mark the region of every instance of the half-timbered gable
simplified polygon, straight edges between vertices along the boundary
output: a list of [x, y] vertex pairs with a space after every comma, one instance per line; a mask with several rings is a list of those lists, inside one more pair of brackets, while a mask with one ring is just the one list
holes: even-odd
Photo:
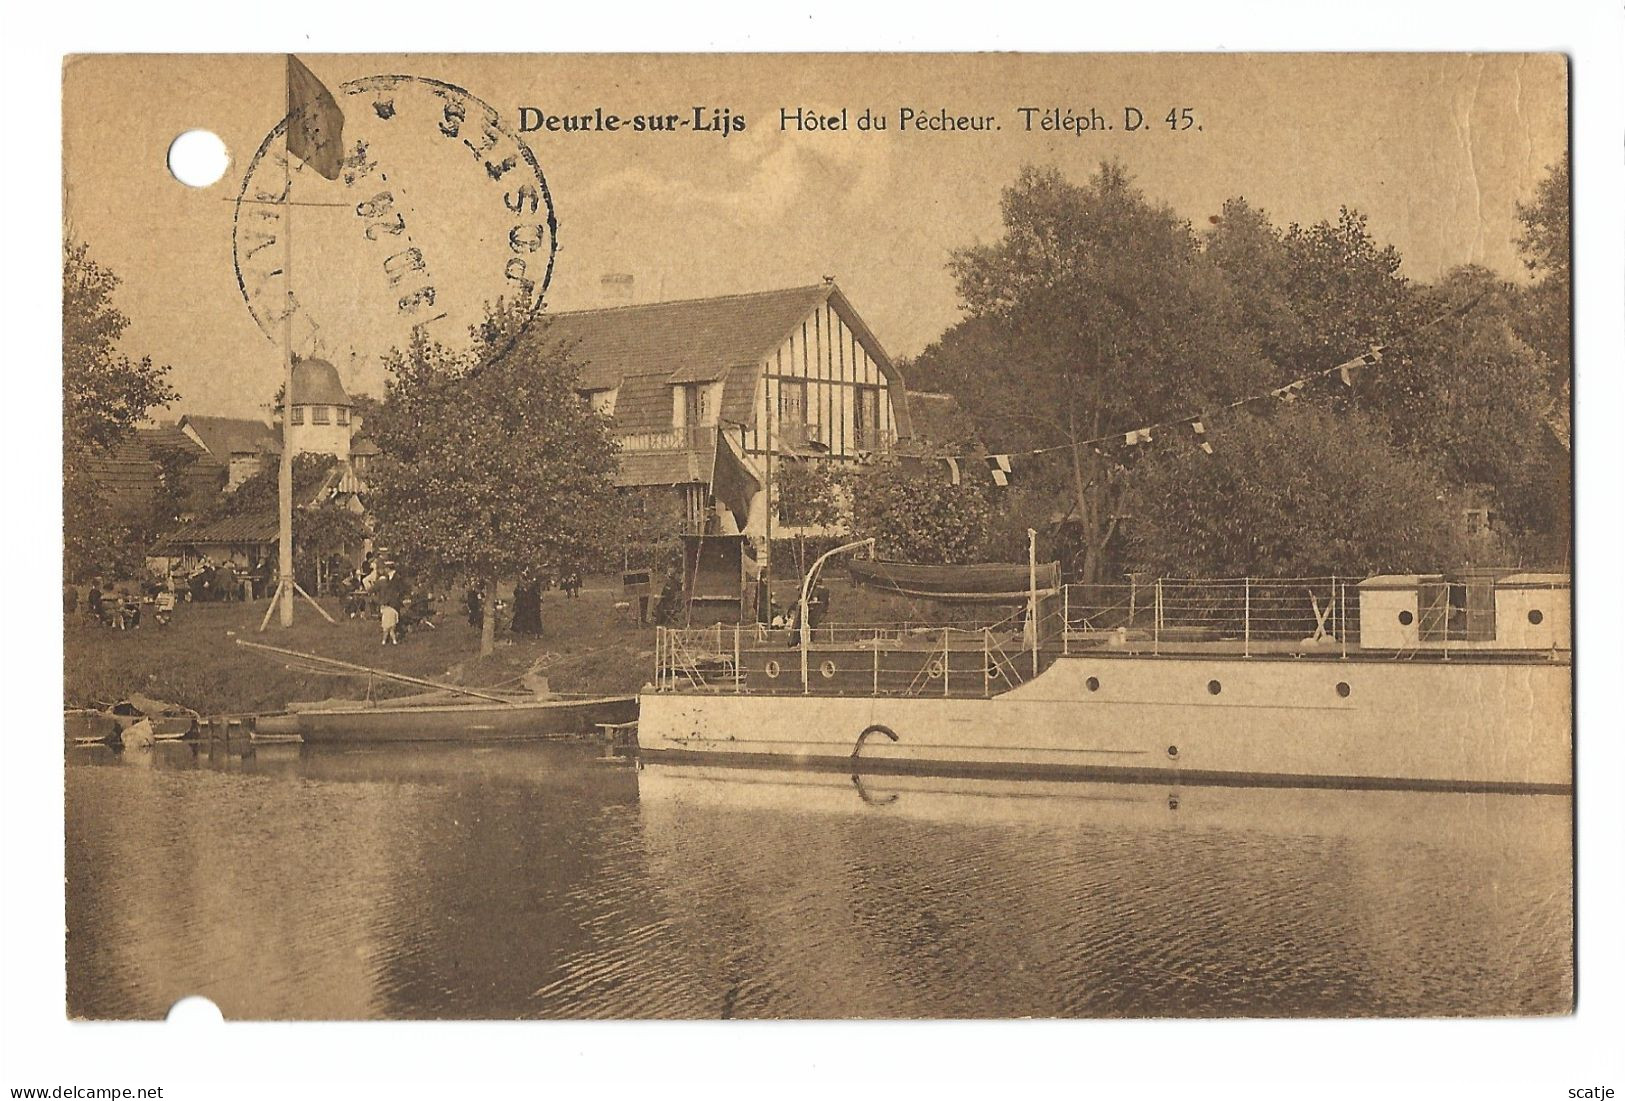
[[[708, 495], [719, 428], [727, 434], [764, 485], [769, 452], [846, 464], [887, 449], [910, 431], [902, 377], [870, 330], [833, 281], [817, 285], [739, 295], [551, 314], [550, 333], [570, 346], [581, 369], [577, 385], [584, 401], [612, 416], [622, 453], [617, 483], [627, 487], [670, 487], [678, 492], [688, 524], [702, 525], [713, 510]], [[765, 509], [755, 507], [745, 529], [754, 535], [765, 525]]]

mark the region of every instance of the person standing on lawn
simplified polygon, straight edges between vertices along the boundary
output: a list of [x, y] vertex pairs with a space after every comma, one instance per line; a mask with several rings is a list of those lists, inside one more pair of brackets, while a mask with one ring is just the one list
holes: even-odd
[[398, 630], [400, 614], [406, 595], [406, 582], [397, 572], [395, 562], [385, 562], [382, 574], [374, 586], [374, 592], [379, 603], [382, 634], [381, 645], [399, 644]]

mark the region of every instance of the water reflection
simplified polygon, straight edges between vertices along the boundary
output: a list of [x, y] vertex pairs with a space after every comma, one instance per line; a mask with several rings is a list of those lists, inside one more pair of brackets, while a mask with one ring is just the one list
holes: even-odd
[[1572, 989], [1569, 800], [1552, 797], [1301, 791], [884, 778], [613, 764], [578, 746], [266, 748], [247, 758], [178, 745], [140, 753], [73, 752], [67, 778], [69, 1011], [88, 1017], [159, 1017], [185, 993], [207, 994], [231, 1017], [823, 1017], [846, 1016], [1507, 1014], [1562, 1011]]

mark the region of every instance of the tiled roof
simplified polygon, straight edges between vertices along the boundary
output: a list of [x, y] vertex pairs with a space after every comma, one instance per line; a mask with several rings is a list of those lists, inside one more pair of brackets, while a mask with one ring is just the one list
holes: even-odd
[[224, 517], [210, 521], [191, 523], [163, 537], [152, 550], [158, 553], [194, 546], [217, 544], [256, 544], [275, 543], [279, 537], [279, 519], [275, 510]]
[[246, 418], [193, 415], [183, 416], [180, 423], [182, 428], [191, 428], [211, 454], [223, 462], [233, 454], [257, 454], [267, 450], [277, 450], [279, 445], [275, 429], [262, 421]]
[[[908, 399], [899, 373], [838, 288], [832, 283], [709, 298], [550, 314], [549, 335], [571, 347], [573, 356], [581, 368], [577, 387], [582, 390], [615, 389], [614, 428], [622, 435], [665, 432], [673, 427], [673, 384], [723, 381], [719, 415], [726, 422], [749, 425], [755, 422], [757, 385], [763, 362], [813, 312], [827, 303], [838, 312], [892, 381], [892, 401], [900, 435], [908, 435]], [[623, 451], [618, 485], [672, 485], [709, 480], [711, 451], [707, 448], [653, 452]]]
[[158, 457], [166, 451], [180, 451], [194, 456], [194, 461], [182, 471], [181, 478], [185, 493], [182, 506], [190, 510], [200, 508], [219, 494], [225, 482], [225, 466], [173, 424], [136, 429], [109, 450], [91, 457], [88, 462], [90, 474], [114, 510], [126, 516], [136, 516], [148, 509], [160, 487]]
[[311, 358], [296, 362], [293, 369], [292, 403], [296, 405], [307, 404], [348, 406], [352, 403], [341, 382], [336, 367], [323, 359]]
[[576, 344], [576, 359], [583, 364], [579, 385], [583, 390], [622, 387], [622, 397], [617, 399], [618, 418], [626, 384], [634, 379], [665, 383], [716, 380], [730, 368], [757, 363], [786, 337], [790, 330], [828, 297], [833, 285], [815, 285], [789, 289], [707, 298], [551, 314], [551, 334]]
[[614, 481], [620, 487], [708, 483], [711, 475], [713, 453], [711, 448], [692, 448], [679, 450], [643, 451], [623, 451], [620, 456], [618, 469]]

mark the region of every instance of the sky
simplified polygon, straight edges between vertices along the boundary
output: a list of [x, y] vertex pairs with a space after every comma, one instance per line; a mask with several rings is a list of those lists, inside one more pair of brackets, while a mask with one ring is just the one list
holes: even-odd
[[[1407, 276], [1424, 282], [1469, 262], [1520, 280], [1516, 212], [1568, 146], [1567, 67], [1559, 55], [1380, 54], [988, 55], [306, 55], [302, 60], [335, 93], [346, 116], [345, 139], [363, 138], [389, 172], [445, 304], [443, 326], [461, 327], [474, 305], [503, 291], [512, 219], [499, 201], [509, 176], [493, 183], [438, 136], [426, 111], [444, 106], [418, 81], [400, 89], [399, 114], [381, 123], [367, 93], [346, 93], [345, 84], [383, 73], [433, 78], [483, 99], [513, 131], [525, 106], [547, 115], [611, 112], [629, 121], [621, 132], [525, 133], [554, 204], [559, 248], [546, 306], [557, 311], [606, 305], [603, 275], [631, 274], [635, 302], [801, 286], [832, 275], [890, 354], [913, 355], [961, 317], [947, 262], [954, 249], [999, 237], [999, 195], [1025, 165], [1053, 165], [1080, 181], [1107, 158], [1121, 161], [1145, 192], [1200, 227], [1234, 195], [1266, 210], [1278, 225], [1333, 219], [1344, 204], [1367, 214], [1374, 237], [1399, 248]], [[256, 186], [280, 181], [280, 165], [253, 156], [285, 111], [282, 55], [70, 57], [64, 68], [64, 204], [69, 230], [124, 281], [114, 301], [131, 319], [123, 349], [168, 364], [182, 400], [165, 413], [258, 415], [281, 381], [282, 345], [251, 316], [233, 264], [235, 200], [250, 170]], [[369, 196], [371, 179], [349, 186], [296, 171], [294, 207], [291, 281], [318, 327], [295, 338], [339, 365], [352, 389], [381, 390], [380, 354], [402, 337], [380, 305], [402, 289], [383, 268], [393, 237], [369, 240], [354, 203]], [[164, 155], [174, 136], [198, 127], [220, 134], [232, 158], [224, 178], [209, 188], [188, 188], [169, 175]], [[745, 118], [734, 132], [632, 132], [633, 115], [694, 115]], [[924, 117], [986, 117], [998, 128], [955, 132], [898, 128], [902, 108]], [[782, 111], [847, 114], [848, 130], [783, 129]], [[1041, 130], [1038, 120], [1051, 108], [1112, 124], [1112, 129]], [[865, 108], [888, 120], [885, 132], [854, 128]], [[1123, 127], [1126, 107], [1139, 109], [1146, 125], [1131, 133]], [[1176, 132], [1164, 119], [1189, 108], [1192, 125]]]

